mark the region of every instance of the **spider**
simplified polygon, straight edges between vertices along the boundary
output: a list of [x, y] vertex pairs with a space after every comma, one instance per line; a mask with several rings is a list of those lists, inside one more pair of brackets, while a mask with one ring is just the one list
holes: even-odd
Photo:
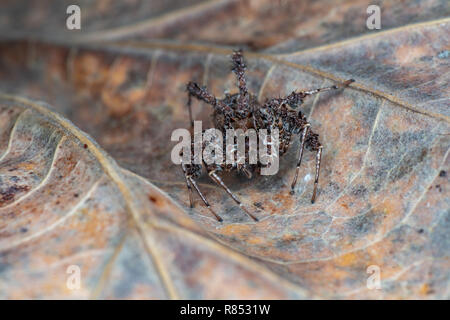
[[[246, 67], [241, 49], [232, 53], [232, 72], [236, 75], [239, 92], [235, 94], [225, 94], [224, 99], [218, 99], [204, 87], [200, 87], [196, 82], [189, 82], [186, 87], [188, 94], [188, 108], [192, 135], [194, 124], [191, 105], [192, 97], [213, 106], [213, 126], [223, 132], [227, 129], [252, 129], [256, 130], [265, 129], [269, 131], [275, 127], [279, 130], [279, 157], [286, 153], [292, 141], [294, 135], [300, 135], [300, 147], [295, 174], [292, 181], [290, 193], [293, 194], [297, 181], [304, 148], [316, 153], [315, 179], [311, 202], [314, 203], [316, 199], [323, 145], [319, 142], [319, 135], [314, 133], [306, 117], [302, 112], [294, 110], [303, 103], [303, 98], [325, 91], [339, 89], [337, 85], [305, 91], [294, 92], [283, 98], [277, 98], [267, 99], [262, 105], [258, 102], [256, 96], [249, 92], [246, 85], [245, 73]], [[251, 164], [247, 161], [243, 164], [207, 164], [203, 161], [209, 177], [229, 195], [253, 221], [258, 221], [258, 218], [247, 210], [242, 203], [224, 183], [218, 173], [223, 172], [229, 172], [234, 170], [251, 178], [253, 173], [259, 174], [262, 163]], [[203, 166], [199, 164], [189, 164], [181, 162], [181, 166], [184, 174], [189, 194], [190, 208], [194, 207], [192, 187], [196, 191], [206, 206], [219, 222], [224, 221], [212, 208], [210, 204], [200, 190], [195, 180], [201, 175]], [[354, 82], [352, 78], [343, 83], [341, 87], [345, 87]], [[205, 140], [202, 145], [203, 150], [210, 142]]]

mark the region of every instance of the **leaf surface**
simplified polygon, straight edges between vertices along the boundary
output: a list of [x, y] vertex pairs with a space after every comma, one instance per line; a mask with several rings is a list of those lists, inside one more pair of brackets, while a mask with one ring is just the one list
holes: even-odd
[[[416, 8], [406, 7], [398, 21], [393, 19], [390, 28], [372, 34], [353, 25], [348, 34], [329, 34], [324, 14], [310, 17], [311, 28], [304, 32], [311, 39], [306, 50], [301, 36], [286, 33], [281, 24], [262, 24], [263, 4], [246, 11], [232, 1], [217, 1], [150, 18], [137, 29], [109, 25], [80, 35], [77, 46], [61, 40], [57, 32], [48, 32], [47, 43], [5, 42], [0, 46], [1, 90], [50, 102], [55, 112], [22, 98], [3, 96], [1, 145], [4, 155], [0, 163], [2, 174], [1, 226], [2, 278], [4, 297], [68, 296], [66, 265], [81, 264], [88, 273], [80, 297], [285, 298], [449, 298], [449, 192], [448, 187], [449, 113], [448, 6], [438, 1], [422, 2], [430, 15], [413, 15]], [[318, 202], [310, 204], [315, 155], [305, 152], [295, 196], [289, 196], [289, 185], [294, 173], [298, 141], [282, 159], [277, 175], [248, 179], [230, 175], [224, 181], [260, 219], [253, 224], [225, 194], [203, 177], [199, 186], [225, 221], [220, 225], [196, 198], [196, 209], [190, 209], [182, 171], [170, 161], [172, 130], [188, 126], [184, 84], [192, 79], [207, 86], [217, 96], [237, 91], [229, 63], [230, 43], [260, 50], [246, 53], [249, 87], [262, 101], [267, 97], [288, 95], [292, 90], [321, 87], [353, 78], [357, 81], [345, 90], [320, 94], [302, 105], [315, 131], [319, 133], [324, 147]], [[235, 12], [246, 14], [266, 35], [271, 30], [287, 38], [264, 42], [247, 28], [240, 34], [224, 21]], [[368, 267], [375, 264], [381, 268], [382, 290], [367, 289]], [[212, 26], [199, 32], [177, 29], [195, 17], [204, 15], [203, 24]], [[210, 126], [210, 107], [195, 102], [194, 117], [203, 121], [204, 128]], [[334, 19], [360, 11], [365, 5], [356, 3], [337, 8]], [[26, 282], [38, 272], [43, 280], [24, 290]], [[57, 281], [47, 265], [59, 268]], [[100, 37], [114, 41], [97, 43]], [[223, 20], [213, 15], [222, 11]], [[414, 16], [410, 24], [401, 24]], [[213, 33], [219, 26], [225, 31]]]

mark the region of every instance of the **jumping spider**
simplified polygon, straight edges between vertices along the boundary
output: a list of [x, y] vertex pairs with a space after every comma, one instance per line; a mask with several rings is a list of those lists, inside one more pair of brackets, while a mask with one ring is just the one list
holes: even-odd
[[[316, 165], [314, 187], [311, 202], [315, 203], [323, 147], [319, 141], [319, 135], [313, 132], [305, 115], [300, 111], [293, 110], [301, 105], [305, 97], [321, 92], [340, 88], [335, 85], [328, 87], [305, 91], [294, 92], [283, 98], [274, 98], [267, 100], [262, 105], [258, 102], [256, 96], [248, 92], [244, 75], [246, 68], [241, 49], [232, 54], [232, 70], [237, 78], [239, 93], [233, 94], [226, 94], [223, 100], [218, 99], [204, 88], [193, 82], [187, 83], [189, 116], [191, 124], [191, 133], [194, 126], [191, 107], [192, 96], [214, 107], [213, 117], [214, 127], [223, 132], [227, 129], [240, 129], [244, 130], [251, 129], [267, 129], [269, 133], [272, 128], [279, 128], [279, 157], [286, 153], [291, 143], [293, 134], [301, 134], [300, 147], [296, 170], [291, 186], [290, 194], [294, 194], [294, 190], [297, 180], [304, 148], [316, 152]], [[203, 162], [211, 179], [228, 193], [232, 198], [254, 221], [259, 220], [245, 208], [241, 202], [224, 183], [217, 172], [229, 172], [235, 170], [251, 178], [253, 172], [260, 173], [261, 163], [250, 165], [246, 158], [245, 164], [215, 164], [209, 165]], [[201, 175], [203, 165], [182, 163], [181, 164], [186, 181], [191, 209], [194, 205], [192, 191], [193, 187], [207, 207], [218, 221], [223, 221], [221, 217], [214, 212], [207, 200], [200, 190], [195, 180]], [[349, 79], [343, 83], [341, 87], [345, 87], [355, 80]], [[203, 150], [209, 142], [203, 142]]]

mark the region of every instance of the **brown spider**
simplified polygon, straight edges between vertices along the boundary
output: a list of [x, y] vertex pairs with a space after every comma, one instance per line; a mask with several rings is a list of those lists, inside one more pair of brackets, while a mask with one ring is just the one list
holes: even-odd
[[[192, 96], [214, 107], [213, 117], [214, 127], [223, 132], [227, 129], [257, 130], [266, 128], [269, 132], [274, 128], [279, 129], [279, 157], [286, 153], [291, 143], [293, 134], [300, 134], [301, 142], [295, 175], [292, 182], [290, 193], [293, 195], [305, 146], [310, 151], [316, 151], [316, 165], [314, 187], [311, 202], [315, 203], [321, 161], [322, 147], [317, 134], [313, 132], [307, 119], [303, 113], [294, 109], [301, 105], [305, 97], [328, 90], [338, 89], [337, 85], [306, 91], [293, 92], [284, 98], [274, 98], [266, 100], [264, 104], [260, 104], [255, 96], [248, 92], [244, 75], [246, 68], [241, 49], [232, 54], [232, 70], [237, 78], [239, 93], [231, 95], [227, 94], [222, 100], [218, 99], [204, 88], [193, 82], [187, 83], [188, 99], [188, 106], [191, 125], [191, 135], [194, 124], [191, 107]], [[245, 164], [207, 164], [203, 161], [210, 178], [227, 192], [232, 198], [253, 220], [259, 221], [254, 215], [247, 211], [241, 202], [224, 183], [217, 172], [228, 172], [235, 170], [251, 178], [253, 172], [260, 173], [262, 163], [251, 164], [246, 160]], [[223, 219], [213, 211], [209, 203], [200, 190], [194, 179], [200, 177], [202, 170], [202, 164], [189, 164], [181, 162], [181, 166], [184, 173], [189, 194], [190, 206], [194, 207], [191, 185], [195, 189], [206, 206], [219, 222]], [[343, 88], [355, 80], [349, 79], [343, 83]], [[203, 150], [211, 141], [203, 141], [202, 146]]]

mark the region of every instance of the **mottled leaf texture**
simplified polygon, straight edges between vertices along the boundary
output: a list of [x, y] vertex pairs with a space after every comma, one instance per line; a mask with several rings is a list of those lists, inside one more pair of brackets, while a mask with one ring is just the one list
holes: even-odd
[[[450, 193], [449, 189], [450, 105], [450, 25], [448, 1], [382, 1], [382, 30], [372, 31], [365, 27], [367, 1], [215, 1], [163, 1], [79, 2], [85, 15], [81, 31], [65, 31], [65, 2], [41, 1], [37, 2], [5, 1], [2, 5], [0, 55], [0, 183], [0, 298], [253, 298], [298, 299], [332, 298], [405, 299], [450, 299]], [[220, 190], [204, 176], [198, 184], [225, 222], [218, 223], [197, 197], [195, 209], [190, 209], [182, 170], [170, 161], [172, 130], [189, 126], [185, 85], [190, 79], [207, 86], [217, 96], [238, 91], [230, 67], [229, 56], [233, 47], [246, 48], [248, 86], [262, 102], [267, 97], [287, 95], [292, 90], [325, 86], [352, 78], [357, 80], [346, 89], [323, 93], [305, 101], [303, 108], [324, 146], [322, 168], [317, 203], [310, 204], [315, 155], [305, 152], [295, 196], [288, 195], [299, 145], [297, 140], [282, 159], [276, 176], [242, 177], [229, 174], [223, 180], [261, 220], [255, 224]], [[195, 101], [194, 118], [202, 120], [204, 128], [210, 126], [211, 107]], [[67, 268], [73, 264], [81, 269], [81, 289], [69, 290]], [[381, 289], [367, 287], [369, 265], [381, 268]]]

